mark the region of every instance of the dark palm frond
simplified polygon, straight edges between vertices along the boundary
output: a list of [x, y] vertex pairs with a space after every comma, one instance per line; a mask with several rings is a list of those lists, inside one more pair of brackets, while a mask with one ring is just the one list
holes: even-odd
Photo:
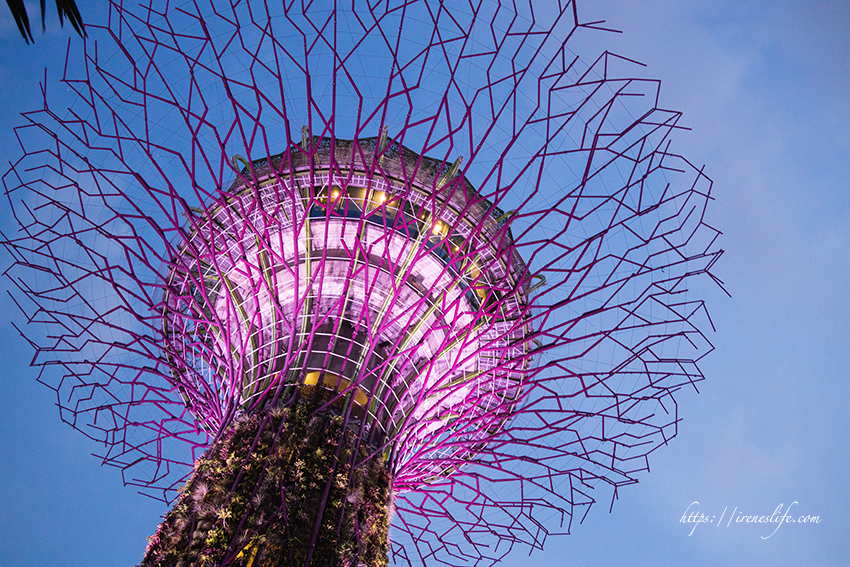
[[[60, 25], [64, 25], [64, 17], [66, 17], [78, 34], [82, 37], [86, 35], [83, 22], [78, 8], [76, 4], [75, 0], [55, 0], [60, 21]], [[44, 0], [42, 0], [42, 21], [44, 17]]]
[[32, 41], [34, 41], [30, 28], [27, 12], [23, 0], [7, 0], [8, 6], [23, 37], [28, 44]]
[[[76, 31], [81, 37], [86, 35], [84, 25], [78, 8], [76, 4], [75, 0], [56, 0], [56, 5], [61, 27], [64, 26], [64, 20], [66, 17]], [[27, 43], [35, 42], [31, 31], [28, 15], [23, 0], [6, 0], [10, 10], [21, 33]], [[45, 29], [45, 17], [46, 11], [45, 0], [40, 1], [42, 21], [42, 28]]]

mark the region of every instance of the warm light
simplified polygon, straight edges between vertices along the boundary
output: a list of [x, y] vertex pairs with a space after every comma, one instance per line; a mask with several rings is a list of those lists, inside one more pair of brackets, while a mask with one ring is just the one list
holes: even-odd
[[[346, 391], [351, 386], [351, 381], [330, 372], [325, 372], [322, 381], [322, 386], [330, 390], [341, 392]], [[368, 396], [361, 388], [357, 387], [354, 392], [354, 403], [361, 407], [366, 407], [368, 403]], [[304, 377], [303, 386], [313, 386], [318, 385], [321, 372], [315, 371], [311, 371]]]

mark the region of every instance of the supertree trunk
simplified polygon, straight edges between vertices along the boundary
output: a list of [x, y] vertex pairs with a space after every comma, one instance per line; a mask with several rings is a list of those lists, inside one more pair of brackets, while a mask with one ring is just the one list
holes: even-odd
[[227, 431], [197, 462], [193, 474], [150, 542], [142, 566], [238, 565], [247, 567], [286, 566], [387, 566], [391, 477], [381, 456], [372, 457], [353, 432], [345, 427], [341, 416], [313, 412], [313, 404], [301, 401], [291, 409], [276, 407], [239, 419]]

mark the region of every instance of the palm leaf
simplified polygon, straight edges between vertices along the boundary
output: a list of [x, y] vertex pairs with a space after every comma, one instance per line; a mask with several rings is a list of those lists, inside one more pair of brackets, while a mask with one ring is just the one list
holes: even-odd
[[[83, 22], [75, 0], [56, 0], [56, 6], [60, 21], [60, 25], [64, 27], [64, 21], [66, 17], [76, 31], [81, 37], [86, 35]], [[23, 0], [6, 0], [10, 10], [23, 37], [28, 44], [34, 41], [30, 26], [28, 14]], [[41, 0], [40, 4], [42, 20], [42, 28], [45, 29], [45, 15], [46, 11], [45, 0]]]

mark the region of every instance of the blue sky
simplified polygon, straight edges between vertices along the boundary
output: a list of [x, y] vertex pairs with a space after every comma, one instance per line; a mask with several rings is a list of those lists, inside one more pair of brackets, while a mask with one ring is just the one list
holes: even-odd
[[[676, 136], [674, 149], [705, 169], [715, 184], [707, 221], [724, 233], [720, 244], [727, 252], [715, 270], [732, 295], [731, 299], [706, 282], [703, 287], [717, 332], [709, 336], [717, 350], [701, 365], [708, 379], [679, 397], [680, 435], [650, 459], [652, 472], [635, 485], [622, 490], [611, 514], [600, 504], [569, 537], [551, 539], [543, 552], [528, 556], [518, 549], [503, 565], [542, 567], [568, 565], [845, 565], [850, 558], [846, 529], [848, 428], [844, 420], [850, 389], [846, 366], [850, 321], [850, 84], [850, 5], [839, 2], [605, 2], [582, 6], [586, 19], [603, 19], [624, 33], [597, 36], [597, 44], [645, 63], [644, 76], [662, 79], [661, 106], [684, 111], [683, 124], [693, 129]], [[6, 320], [21, 321], [6, 296], [0, 304], [5, 361], [0, 382], [0, 566], [51, 565], [134, 565], [165, 508], [121, 485], [120, 471], [100, 467], [90, 454], [97, 448], [59, 421], [51, 392], [36, 383], [29, 348]], [[68, 30], [59, 30], [53, 17], [33, 48], [23, 45], [9, 17], [0, 20], [0, 155], [14, 160], [18, 153], [11, 127], [20, 123], [19, 113], [38, 104], [38, 85], [47, 64], [52, 81], [60, 77]], [[726, 523], [730, 514], [767, 515], [796, 501], [791, 516], [819, 515], [820, 524], [784, 524], [767, 540], [773, 526]], [[724, 524], [685, 525], [678, 520], [694, 501], [699, 511], [718, 518], [726, 508]], [[97, 2], [81, 2], [84, 18], [95, 18]], [[10, 226], [8, 211], [3, 209], [0, 223]]]

